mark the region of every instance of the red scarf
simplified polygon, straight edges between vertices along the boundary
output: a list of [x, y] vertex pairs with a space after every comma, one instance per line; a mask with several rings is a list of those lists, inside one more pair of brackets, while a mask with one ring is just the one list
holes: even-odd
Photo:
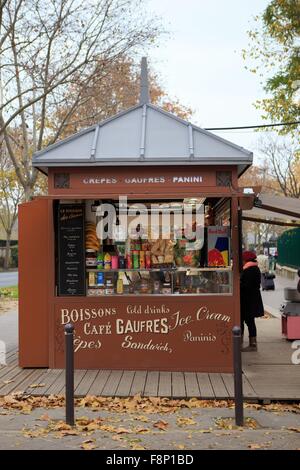
[[243, 271], [244, 270], [248, 268], [256, 266], [257, 268], [258, 264], [259, 263], [252, 261], [248, 261], [250, 262], [246, 262], [243, 267]]

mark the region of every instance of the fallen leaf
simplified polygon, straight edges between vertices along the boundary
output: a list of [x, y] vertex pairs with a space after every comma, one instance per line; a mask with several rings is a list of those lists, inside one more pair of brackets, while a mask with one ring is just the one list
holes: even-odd
[[148, 418], [145, 416], [136, 416], [135, 418], [134, 416], [134, 420], [145, 422], [149, 422], [149, 418]]
[[300, 433], [300, 428], [290, 427], [286, 429], [289, 429], [287, 430], [293, 431], [297, 433]]
[[106, 425], [100, 425], [99, 428], [101, 430], [112, 433], [116, 432], [116, 428], [112, 426]]
[[118, 434], [132, 433], [132, 431], [128, 429], [121, 427], [120, 428], [116, 428], [115, 431]]
[[11, 379], [9, 380], [5, 380], [4, 379], [3, 384], [7, 384], [6, 385], [11, 383], [15, 381]]
[[134, 450], [145, 450], [145, 447], [144, 447], [139, 444], [130, 444], [131, 449]]
[[248, 447], [249, 448], [252, 450], [261, 449], [262, 447], [261, 445], [257, 444], [253, 443], [255, 444], [249, 444]]
[[180, 450], [182, 450], [186, 448], [183, 444], [178, 444], [176, 447]]
[[161, 420], [156, 422], [153, 424], [153, 427], [155, 427], [161, 430], [166, 431], [167, 425], [168, 427], [168, 422], [164, 421], [165, 420]]
[[39, 421], [50, 421], [51, 419], [49, 415], [48, 414], [44, 414], [42, 415], [38, 418], [36, 419]]
[[137, 433], [143, 434], [150, 433], [150, 430], [147, 428], [142, 428], [138, 427], [133, 430]]
[[85, 416], [83, 416], [76, 419], [76, 424], [82, 426], [84, 426], [90, 424], [92, 421], [93, 420]]
[[79, 435], [79, 431], [78, 431], [75, 429], [68, 429], [70, 430], [65, 430], [59, 431], [58, 435], [62, 437], [68, 436], [70, 435], [72, 436]]
[[49, 433], [49, 430], [44, 428], [39, 428], [41, 429], [31, 430], [23, 430], [22, 433], [25, 436], [23, 437], [31, 438], [35, 438], [39, 437], [44, 436]]
[[26, 404], [22, 406], [21, 409], [21, 413], [25, 414], [29, 414], [32, 410], [32, 406], [28, 404]]
[[84, 450], [92, 450], [96, 448], [97, 446], [95, 444], [95, 440], [90, 439], [88, 440], [83, 441], [80, 447]]
[[181, 426], [196, 425], [197, 423], [193, 419], [189, 418], [188, 418], [181, 417], [177, 418], [177, 423], [180, 427]]
[[29, 388], [35, 388], [44, 387], [45, 385], [45, 383], [35, 383], [30, 385], [29, 384]]
[[54, 431], [62, 431], [71, 430], [72, 428], [71, 426], [61, 421], [58, 421], [60, 422], [54, 424], [51, 428]]

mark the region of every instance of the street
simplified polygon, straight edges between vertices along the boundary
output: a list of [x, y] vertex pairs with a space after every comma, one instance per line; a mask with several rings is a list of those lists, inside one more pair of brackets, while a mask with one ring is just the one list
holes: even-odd
[[18, 284], [18, 272], [16, 271], [12, 271], [8, 272], [0, 272], [0, 287], [4, 287], [13, 286]]
[[56, 406], [55, 398], [50, 401], [44, 400], [46, 407], [35, 407], [34, 398], [21, 400], [12, 399], [12, 403], [3, 402], [0, 418], [0, 450], [8, 449], [21, 450], [69, 450], [73, 449], [96, 450], [179, 450], [183, 451], [201, 449], [220, 450], [259, 450], [299, 450], [299, 407], [295, 405], [245, 406], [245, 428], [235, 427], [233, 407], [224, 401], [219, 408], [213, 403], [189, 401], [183, 403], [178, 400], [168, 401], [164, 399], [142, 399], [137, 396], [130, 399], [122, 398], [115, 399], [114, 404], [104, 399], [99, 403], [94, 399], [91, 407], [86, 399], [82, 399], [80, 405], [75, 408], [76, 424], [74, 428], [65, 424], [65, 409], [59, 401], [60, 406]]

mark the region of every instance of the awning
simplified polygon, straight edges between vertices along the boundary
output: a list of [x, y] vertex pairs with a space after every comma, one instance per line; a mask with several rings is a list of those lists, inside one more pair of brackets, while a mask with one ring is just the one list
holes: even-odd
[[295, 227], [300, 227], [300, 199], [281, 196], [265, 193], [260, 193], [255, 200], [253, 209], [243, 211], [243, 220], [246, 220], [261, 223], [266, 223], [274, 225], [290, 226]]

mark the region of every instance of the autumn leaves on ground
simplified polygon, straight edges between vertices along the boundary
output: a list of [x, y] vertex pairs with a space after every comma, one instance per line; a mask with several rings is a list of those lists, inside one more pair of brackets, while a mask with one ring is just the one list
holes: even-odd
[[245, 424], [243, 428], [235, 426], [233, 401], [209, 401], [196, 399], [178, 400], [163, 398], [143, 398], [139, 395], [131, 398], [116, 398], [89, 396], [76, 400], [76, 423], [73, 428], [65, 423], [64, 396], [35, 397], [17, 393], [0, 398], [0, 423], [2, 420], [3, 438], [9, 434], [9, 446], [15, 448], [48, 448], [54, 445], [59, 448], [75, 448], [87, 450], [100, 449], [129, 449], [133, 450], [158, 449], [239, 448], [256, 450], [260, 449], [285, 448], [300, 449], [299, 438], [300, 429], [299, 424], [300, 404], [273, 404], [269, 405], [245, 404]]

